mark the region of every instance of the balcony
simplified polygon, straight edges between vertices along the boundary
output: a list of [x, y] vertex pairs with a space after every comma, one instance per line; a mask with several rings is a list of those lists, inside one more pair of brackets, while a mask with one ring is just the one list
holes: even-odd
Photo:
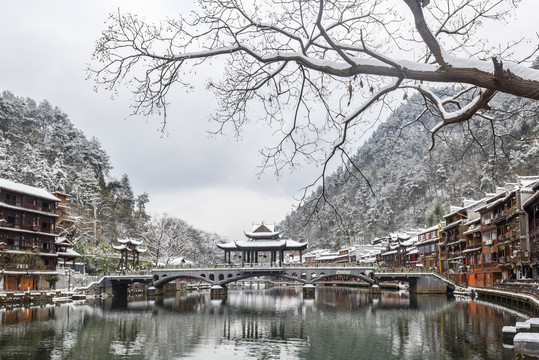
[[497, 224], [501, 223], [502, 222], [506, 221], [507, 218], [505, 212], [503, 212], [499, 214], [492, 220], [492, 223]]
[[18, 203], [17, 200], [9, 199], [2, 199], [2, 203], [3, 202], [9, 205], [15, 206], [19, 206], [21, 205], [19, 201]]
[[34, 204], [24, 203], [23, 202], [22, 207], [28, 209], [37, 210], [38, 208], [37, 204]]

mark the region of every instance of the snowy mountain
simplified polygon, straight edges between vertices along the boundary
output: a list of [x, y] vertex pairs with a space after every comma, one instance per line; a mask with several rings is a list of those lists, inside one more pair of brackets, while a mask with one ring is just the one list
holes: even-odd
[[539, 129], [538, 102], [521, 99], [506, 95], [497, 95], [496, 104], [504, 111], [496, 112], [496, 120], [474, 119], [466, 124], [458, 124], [447, 127], [436, 137], [434, 149], [430, 150], [432, 140], [428, 130], [439, 120], [431, 113], [427, 112], [416, 121], [424, 108], [423, 98], [416, 96], [404, 103], [375, 131], [371, 137], [357, 152], [353, 160], [367, 179], [368, 183], [348, 164], [326, 178], [325, 196], [329, 202], [321, 206], [313, 206], [314, 200], [322, 193], [320, 188], [313, 192], [298, 209], [281, 222], [280, 229], [284, 235], [301, 241], [308, 240], [311, 248], [331, 248], [336, 249], [349, 244], [369, 242], [373, 239], [395, 231], [424, 227], [437, 222], [440, 205], [445, 213], [451, 205], [461, 205], [464, 199], [479, 198], [506, 182], [515, 180], [516, 175], [539, 175]]
[[[149, 195], [145, 193], [138, 195], [134, 195], [127, 173], [119, 179], [111, 178], [110, 173], [112, 168], [109, 157], [96, 138], [88, 139], [83, 132], [77, 129], [66, 114], [46, 101], [38, 103], [31, 99], [18, 97], [9, 92], [2, 92], [0, 96], [0, 177], [20, 183], [45, 189], [50, 192], [57, 191], [68, 194], [68, 212], [70, 221], [61, 224], [62, 235], [68, 236], [74, 243], [78, 251], [84, 254], [84, 248], [97, 245], [106, 250], [116, 239], [129, 237], [146, 239], [150, 248], [153, 240], [149, 234], [155, 221], [146, 214], [145, 207], [149, 200]], [[182, 246], [170, 247], [167, 256], [184, 256], [191, 260], [206, 261], [213, 256], [214, 242], [220, 240], [220, 236], [195, 229], [181, 220], [172, 218], [171, 221], [182, 226], [176, 226], [169, 242], [179, 242]], [[94, 206], [97, 217], [97, 231], [94, 233]], [[211, 248], [204, 246], [205, 242], [211, 244]]]

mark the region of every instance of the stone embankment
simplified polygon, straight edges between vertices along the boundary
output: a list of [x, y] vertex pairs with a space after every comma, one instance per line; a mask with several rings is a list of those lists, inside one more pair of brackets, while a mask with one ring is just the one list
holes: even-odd
[[504, 344], [505, 346], [514, 347], [515, 358], [522, 358], [526, 359], [533, 358], [539, 358], [539, 318], [532, 318], [522, 322], [518, 322], [513, 326], [504, 326], [502, 330]]
[[19, 291], [15, 292], [0, 292], [0, 306], [23, 305], [33, 305], [50, 303], [54, 302], [54, 298], [62, 296], [60, 292], [41, 291]]

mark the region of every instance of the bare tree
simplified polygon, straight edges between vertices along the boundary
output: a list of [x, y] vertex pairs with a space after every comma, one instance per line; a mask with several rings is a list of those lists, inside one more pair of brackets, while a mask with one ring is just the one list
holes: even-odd
[[169, 261], [176, 257], [181, 256], [186, 248], [186, 242], [184, 238], [185, 229], [188, 225], [181, 220], [170, 216], [167, 214], [153, 216], [148, 224], [147, 231], [141, 234], [148, 248], [148, 252], [152, 260], [156, 266], [162, 261], [165, 266], [169, 265]]
[[[425, 111], [436, 112], [441, 121], [431, 129], [433, 143], [437, 133], [447, 125], [466, 122], [475, 116], [493, 120], [490, 102], [498, 91], [535, 100], [539, 100], [539, 71], [528, 67], [526, 63], [539, 50], [536, 42], [524, 58], [510, 61], [510, 48], [523, 44], [519, 38], [505, 47], [487, 47], [484, 41], [475, 37], [476, 31], [485, 20], [503, 20], [519, 0], [486, 0], [199, 0], [201, 12], [177, 19], [167, 19], [156, 25], [149, 24], [137, 16], [119, 12], [110, 16], [110, 24], [97, 44], [94, 55], [95, 65], [89, 70], [98, 85], [114, 91], [124, 82], [134, 90], [134, 115], [162, 114], [166, 126], [167, 116], [167, 95], [176, 84], [190, 89], [189, 72], [215, 58], [224, 58], [224, 71], [219, 81], [209, 80], [207, 84], [220, 102], [212, 118], [219, 124], [216, 134], [230, 126], [237, 134], [255, 117], [273, 126], [277, 134], [275, 143], [263, 149], [263, 169], [272, 168], [277, 174], [304, 161], [322, 163], [322, 174], [314, 183], [324, 182], [327, 166], [332, 159], [342, 159], [351, 172], [362, 178], [361, 171], [350, 161], [351, 140], [362, 134], [369, 119], [378, 117], [383, 106], [391, 110], [391, 103], [411, 92], [419, 92], [425, 100]], [[452, 85], [456, 90], [448, 95], [439, 91], [440, 85]], [[251, 103], [259, 104], [255, 111], [248, 110]]]

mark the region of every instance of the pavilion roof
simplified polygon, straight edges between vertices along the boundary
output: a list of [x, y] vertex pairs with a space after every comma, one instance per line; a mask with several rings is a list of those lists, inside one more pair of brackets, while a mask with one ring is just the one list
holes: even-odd
[[64, 252], [57, 252], [57, 254], [59, 257], [66, 258], [79, 258], [81, 255], [77, 252], [70, 248], [69, 248]]
[[248, 238], [255, 239], [278, 239], [280, 236], [280, 232], [275, 231], [275, 226], [270, 224], [266, 224], [262, 223], [263, 224], [254, 224], [251, 232], [245, 232], [245, 234]]
[[224, 250], [233, 250], [256, 249], [261, 249], [269, 250], [273, 249], [278, 250], [304, 250], [307, 246], [307, 242], [303, 243], [288, 239], [282, 239], [278, 240], [274, 240], [254, 241], [253, 240], [237, 241], [221, 244], [217, 244], [218, 247]]
[[137, 246], [141, 245], [143, 242], [143, 240], [137, 241], [137, 240], [126, 238], [128, 239], [120, 239], [116, 240], [121, 244], [125, 244], [127, 245], [131, 244]]

